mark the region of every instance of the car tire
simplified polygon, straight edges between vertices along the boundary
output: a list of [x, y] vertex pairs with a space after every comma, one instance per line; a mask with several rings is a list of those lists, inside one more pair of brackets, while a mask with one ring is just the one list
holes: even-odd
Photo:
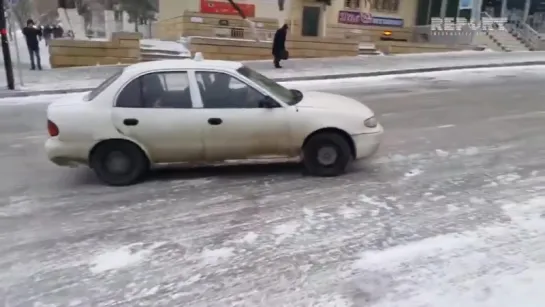
[[108, 141], [94, 149], [90, 158], [90, 166], [94, 171], [100, 181], [112, 186], [125, 186], [133, 184], [139, 181], [146, 174], [149, 169], [149, 161], [141, 149], [136, 145], [127, 141]]
[[344, 173], [348, 165], [353, 159], [350, 146], [345, 137], [336, 133], [320, 133], [311, 137], [306, 143], [303, 148], [303, 163], [306, 170], [310, 175], [326, 177], [337, 176]]

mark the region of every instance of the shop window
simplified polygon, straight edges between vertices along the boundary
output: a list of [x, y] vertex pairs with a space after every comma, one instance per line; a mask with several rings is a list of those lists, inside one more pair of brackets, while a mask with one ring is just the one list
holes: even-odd
[[349, 9], [359, 9], [360, 7], [360, 0], [345, 0], [345, 7]]
[[75, 0], [58, 0], [58, 8], [69, 9], [74, 9], [76, 8], [76, 4]]
[[397, 12], [399, 8], [399, 0], [371, 0], [371, 11], [388, 12]]

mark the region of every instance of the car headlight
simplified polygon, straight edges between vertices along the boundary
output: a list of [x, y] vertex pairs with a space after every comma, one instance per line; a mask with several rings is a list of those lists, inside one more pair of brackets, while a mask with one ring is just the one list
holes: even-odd
[[364, 125], [369, 128], [373, 128], [377, 127], [378, 123], [378, 120], [374, 116], [369, 118], [364, 121]]

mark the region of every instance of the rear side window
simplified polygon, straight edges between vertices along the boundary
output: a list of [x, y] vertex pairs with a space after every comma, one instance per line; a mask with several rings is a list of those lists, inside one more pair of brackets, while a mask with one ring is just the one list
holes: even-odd
[[133, 80], [127, 85], [126, 85], [117, 98], [116, 107], [127, 108], [140, 108], [144, 107], [142, 101], [142, 93], [141, 86], [142, 78], [138, 78]]
[[90, 101], [94, 99], [95, 98], [107, 88], [121, 76], [124, 70], [125, 69], [121, 69], [119, 70], [104, 81], [89, 93], [85, 98], [86, 101]]
[[189, 80], [187, 72], [163, 72], [159, 73], [150, 73], [133, 80], [124, 87], [117, 98], [116, 107], [127, 108], [162, 108], [179, 109], [192, 108], [191, 92], [189, 84]]

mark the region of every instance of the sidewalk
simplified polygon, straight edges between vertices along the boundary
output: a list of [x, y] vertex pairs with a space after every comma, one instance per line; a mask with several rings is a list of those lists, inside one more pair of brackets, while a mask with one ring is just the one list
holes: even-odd
[[[344, 78], [438, 71], [460, 69], [530, 65], [545, 65], [545, 52], [513, 52], [509, 53], [481, 52], [465, 53], [432, 54], [389, 56], [369, 56], [315, 59], [294, 59], [283, 62], [284, 69], [274, 69], [271, 61], [257, 61], [245, 62], [245, 64], [278, 81], [295, 81]], [[68, 93], [89, 90], [95, 87], [121, 67], [119, 66], [95, 66], [89, 67], [57, 69], [40, 71], [24, 71], [23, 79], [25, 83], [23, 87], [16, 91], [0, 90], [0, 98], [31, 96], [31, 95]], [[5, 71], [0, 68], [0, 84], [4, 87], [6, 83]], [[18, 84], [17, 72], [15, 72], [16, 81]]]

